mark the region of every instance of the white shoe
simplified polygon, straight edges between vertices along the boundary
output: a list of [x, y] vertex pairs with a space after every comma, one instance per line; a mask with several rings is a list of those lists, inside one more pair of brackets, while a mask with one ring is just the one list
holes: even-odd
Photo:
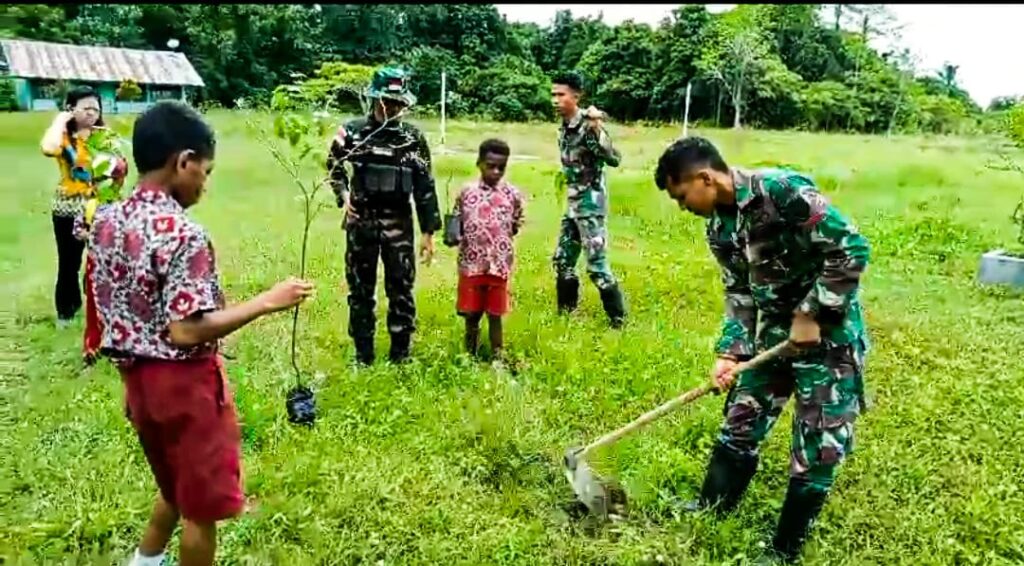
[[166, 559], [166, 553], [161, 553], [160, 555], [148, 557], [141, 555], [137, 548], [132, 559], [128, 562], [126, 566], [172, 566]]
[[69, 319], [57, 318], [57, 328], [60, 330], [65, 330], [71, 326], [72, 321], [73, 320]]

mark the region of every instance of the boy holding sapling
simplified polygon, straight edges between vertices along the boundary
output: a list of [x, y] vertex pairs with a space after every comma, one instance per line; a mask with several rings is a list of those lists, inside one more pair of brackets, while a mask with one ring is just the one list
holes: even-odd
[[133, 156], [140, 179], [128, 199], [97, 209], [88, 242], [94, 266], [95, 301], [102, 322], [101, 353], [117, 364], [125, 386], [126, 409], [159, 489], [147, 529], [130, 564], [134, 566], [163, 565], [164, 550], [180, 518], [183, 522], [179, 562], [191, 565], [212, 565], [216, 547], [216, 522], [239, 515], [244, 504], [241, 482], [240, 432], [217, 341], [262, 316], [293, 307], [312, 295], [313, 285], [291, 278], [247, 302], [226, 307], [222, 294], [213, 247], [206, 230], [186, 215], [185, 210], [198, 202], [213, 166], [215, 142], [213, 131], [194, 110], [182, 103], [165, 101], [155, 105], [137, 118], [133, 133]]
[[480, 144], [477, 163], [481, 178], [465, 185], [457, 197], [453, 212], [456, 221], [454, 233], [446, 233], [445, 242], [448, 246], [459, 245], [459, 275], [457, 309], [460, 316], [464, 317], [466, 326], [465, 345], [468, 352], [475, 356], [477, 352], [480, 322], [486, 312], [488, 319], [489, 337], [494, 360], [499, 363], [503, 356], [503, 340], [502, 317], [509, 312], [508, 282], [514, 262], [513, 240], [522, 226], [524, 218], [524, 200], [519, 190], [505, 181], [504, 177], [510, 153], [509, 146], [501, 140], [489, 139]]

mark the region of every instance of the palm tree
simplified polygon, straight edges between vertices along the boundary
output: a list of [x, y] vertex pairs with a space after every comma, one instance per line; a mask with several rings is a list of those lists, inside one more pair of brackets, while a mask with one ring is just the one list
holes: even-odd
[[938, 73], [938, 77], [941, 81], [946, 92], [948, 94], [954, 91], [958, 88], [957, 81], [957, 73], [960, 65], [954, 65], [946, 61]]

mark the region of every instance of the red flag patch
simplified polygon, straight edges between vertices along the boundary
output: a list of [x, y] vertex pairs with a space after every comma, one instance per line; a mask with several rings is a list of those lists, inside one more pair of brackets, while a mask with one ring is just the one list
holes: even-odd
[[809, 209], [809, 218], [801, 225], [805, 228], [812, 228], [817, 225], [820, 221], [824, 219], [827, 213], [828, 201], [824, 196], [817, 192], [809, 191], [801, 192], [801, 197], [807, 202]]

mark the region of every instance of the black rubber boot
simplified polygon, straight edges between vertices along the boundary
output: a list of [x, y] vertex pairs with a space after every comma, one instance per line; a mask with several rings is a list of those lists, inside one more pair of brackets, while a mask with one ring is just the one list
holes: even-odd
[[814, 522], [822, 510], [827, 497], [827, 492], [809, 488], [806, 481], [791, 478], [775, 535], [772, 542], [772, 548], [778, 557], [788, 562], [795, 561], [799, 556], [807, 536]]
[[579, 280], [575, 278], [564, 279], [559, 277], [556, 281], [556, 287], [558, 310], [559, 314], [566, 314], [572, 312], [577, 308], [579, 299]]
[[373, 364], [375, 360], [374, 344], [373, 337], [368, 338], [358, 338], [354, 339], [354, 342], [356, 350], [356, 360], [360, 365], [369, 366]]
[[702, 489], [698, 500], [689, 504], [686, 508], [687, 512], [710, 508], [721, 514], [727, 513], [735, 509], [749, 485], [756, 471], [759, 457], [741, 456], [737, 455], [720, 443], [716, 443], [711, 455]]
[[409, 360], [410, 355], [411, 335], [407, 334], [392, 334], [389, 358], [392, 363], [399, 364], [404, 363]]
[[610, 325], [614, 328], [621, 328], [625, 321], [626, 314], [623, 295], [617, 283], [607, 288], [600, 290], [601, 299], [606, 313], [610, 320]]

